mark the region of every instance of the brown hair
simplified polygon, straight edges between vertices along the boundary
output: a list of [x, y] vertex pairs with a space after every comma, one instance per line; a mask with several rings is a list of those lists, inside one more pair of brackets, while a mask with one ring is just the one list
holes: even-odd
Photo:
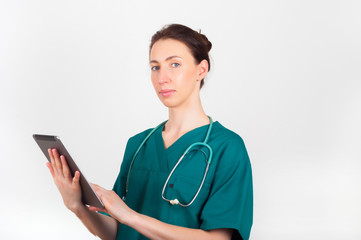
[[[171, 24], [165, 26], [154, 34], [151, 39], [150, 50], [151, 50], [155, 42], [162, 39], [172, 39], [180, 41], [186, 45], [190, 50], [198, 65], [202, 60], [207, 60], [208, 64], [208, 70], [209, 72], [211, 67], [210, 63], [209, 54], [208, 54], [212, 47], [212, 44], [205, 35], [190, 28], [186, 26], [179, 24]], [[204, 79], [202, 79], [200, 87], [204, 86]]]

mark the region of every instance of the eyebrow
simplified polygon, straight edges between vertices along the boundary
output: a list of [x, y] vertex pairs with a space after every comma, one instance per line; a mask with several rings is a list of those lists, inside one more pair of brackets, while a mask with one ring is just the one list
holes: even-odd
[[[173, 55], [174, 56], [170, 56], [165, 59], [165, 61], [168, 61], [174, 58], [178, 58], [183, 59], [179, 56]], [[148, 63], [158, 63], [158, 61], [156, 60], [152, 60]]]

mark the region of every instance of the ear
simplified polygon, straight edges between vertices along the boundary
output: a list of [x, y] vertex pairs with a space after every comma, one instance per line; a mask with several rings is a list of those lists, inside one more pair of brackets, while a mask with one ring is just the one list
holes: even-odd
[[204, 59], [204, 60], [201, 61], [198, 65], [198, 79], [196, 80], [200, 81], [205, 78], [208, 72], [209, 64], [208, 66], [208, 61]]

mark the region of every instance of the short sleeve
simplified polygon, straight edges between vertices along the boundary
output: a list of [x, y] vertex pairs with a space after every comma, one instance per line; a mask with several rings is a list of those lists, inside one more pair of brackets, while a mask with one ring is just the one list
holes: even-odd
[[201, 229], [207, 230], [223, 228], [230, 228], [235, 230], [231, 239], [249, 239], [253, 218], [253, 195], [252, 174], [250, 161], [243, 141], [240, 137], [234, 141], [229, 141], [222, 153], [216, 170], [209, 197], [203, 208], [201, 215], [202, 222]]
[[118, 175], [113, 187], [113, 191], [114, 191], [121, 197], [125, 196], [125, 190], [126, 192], [125, 185], [126, 181], [130, 164], [131, 163], [132, 153], [133, 155], [135, 151], [134, 148], [135, 144], [134, 142], [134, 138], [130, 138], [127, 142], [125, 150], [124, 155], [119, 174]]
[[114, 191], [121, 197], [125, 196], [126, 191], [125, 187], [128, 174], [128, 171], [134, 155], [137, 149], [145, 137], [150, 131], [152, 129], [149, 129], [136, 135], [128, 139], [125, 150], [122, 163], [120, 169], [120, 171], [115, 182], [113, 186], [113, 191]]

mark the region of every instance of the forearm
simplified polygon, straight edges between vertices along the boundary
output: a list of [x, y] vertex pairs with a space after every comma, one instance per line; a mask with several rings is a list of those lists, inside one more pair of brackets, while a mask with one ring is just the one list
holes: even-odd
[[[191, 239], [204, 240], [230, 240], [232, 235], [233, 229], [216, 229], [207, 231], [200, 229], [194, 229], [172, 225], [160, 221], [154, 218], [138, 213], [127, 206], [114, 191], [107, 190], [95, 184], [91, 185], [103, 202], [107, 212], [115, 219], [117, 219], [119, 223], [126, 225], [134, 229], [149, 239], [164, 240], [182, 240], [186, 239], [193, 240]], [[91, 207], [91, 211], [98, 211], [101, 209]]]
[[133, 228], [139, 232], [143, 235], [150, 239], [165, 240], [181, 240], [186, 239], [193, 240], [191, 239], [203, 240], [230, 240], [232, 233], [232, 229], [218, 229], [207, 231], [200, 229], [195, 229], [182, 227], [169, 224], [160, 221], [154, 218], [149, 217], [141, 214], [135, 213], [125, 224]]
[[75, 214], [82, 222], [89, 231], [94, 235], [99, 237], [104, 240], [112, 240], [116, 239], [116, 236], [118, 228], [118, 222], [114, 219], [105, 215], [95, 212], [89, 210], [86, 206], [83, 206], [77, 209], [78, 210], [73, 211]]

